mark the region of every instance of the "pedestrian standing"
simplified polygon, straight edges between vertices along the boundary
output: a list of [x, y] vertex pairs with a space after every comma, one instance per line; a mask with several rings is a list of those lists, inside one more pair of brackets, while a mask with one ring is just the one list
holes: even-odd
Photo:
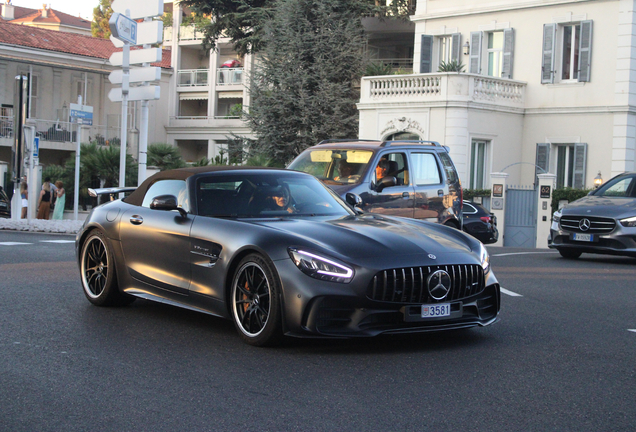
[[23, 180], [20, 184], [21, 204], [21, 218], [24, 219], [27, 217], [28, 203], [28, 187], [27, 182]]
[[38, 208], [37, 219], [43, 219], [47, 220], [49, 219], [51, 199], [51, 187], [50, 182], [46, 181], [42, 184], [42, 188], [38, 202]]
[[65, 204], [65, 191], [63, 187], [63, 182], [58, 180], [55, 184], [56, 188], [56, 193], [55, 191], [56, 199], [52, 219], [57, 220], [63, 220], [63, 215]]

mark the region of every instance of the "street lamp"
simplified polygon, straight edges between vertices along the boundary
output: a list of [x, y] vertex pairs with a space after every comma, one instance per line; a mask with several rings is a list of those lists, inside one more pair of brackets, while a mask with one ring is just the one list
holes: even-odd
[[463, 51], [464, 55], [469, 55], [470, 51], [470, 46], [468, 41], [466, 41], [466, 42], [463, 46]]
[[599, 171], [597, 175], [594, 179], [594, 184], [595, 188], [597, 188], [602, 185], [603, 181], [600, 170]]

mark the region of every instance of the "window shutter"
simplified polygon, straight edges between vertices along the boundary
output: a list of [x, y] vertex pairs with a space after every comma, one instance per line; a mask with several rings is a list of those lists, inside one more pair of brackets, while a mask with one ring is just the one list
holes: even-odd
[[454, 60], [461, 64], [461, 33], [452, 34], [451, 60]]
[[578, 79], [579, 82], [590, 82], [591, 62], [592, 32], [592, 21], [581, 21], [581, 33], [579, 50]]
[[420, 69], [420, 73], [431, 73], [432, 62], [433, 40], [433, 36], [427, 35], [422, 35], [421, 40], [421, 54]]
[[504, 29], [503, 33], [504, 35], [503, 54], [502, 77], [512, 79], [513, 61], [514, 39], [514, 29]]
[[481, 70], [481, 56], [482, 42], [483, 32], [471, 32], [470, 38], [469, 73], [479, 74]]
[[536, 158], [535, 165], [536, 163], [535, 172], [535, 179], [538, 174], [548, 173], [549, 171], [550, 143], [537, 143], [536, 152]]
[[554, 75], [553, 71], [554, 67], [555, 43], [556, 39], [556, 24], [544, 24], [543, 34], [542, 63], [541, 84], [554, 83]]
[[579, 143], [574, 145], [574, 171], [573, 188], [581, 189], [585, 187], [586, 158], [586, 154], [587, 144], [583, 143]]

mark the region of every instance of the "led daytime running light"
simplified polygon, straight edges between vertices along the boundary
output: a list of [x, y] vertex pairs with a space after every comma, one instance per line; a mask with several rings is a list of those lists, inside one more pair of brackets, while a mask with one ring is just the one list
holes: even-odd
[[339, 264], [335, 262], [320, 256], [301, 250], [297, 250], [297, 253], [325, 262], [338, 268], [342, 269], [346, 272], [345, 274], [325, 271], [323, 270], [317, 270], [317, 273], [336, 277], [349, 278], [353, 275], [353, 271], [349, 268]]

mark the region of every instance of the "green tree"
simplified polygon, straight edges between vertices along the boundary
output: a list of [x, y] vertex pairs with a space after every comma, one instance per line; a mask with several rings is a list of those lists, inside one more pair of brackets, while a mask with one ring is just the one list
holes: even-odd
[[[266, 24], [271, 19], [278, 0], [181, 0], [180, 4], [188, 7], [198, 15], [203, 15], [213, 18], [206, 23], [205, 30], [206, 37], [204, 42], [207, 48], [212, 49], [216, 48], [216, 40], [223, 35], [230, 38], [236, 51], [241, 55], [252, 52], [261, 52], [266, 44]], [[404, 18], [413, 13], [414, 2], [407, 0], [394, 0], [390, 2], [386, 2], [375, 0], [350, 0], [342, 3], [342, 7], [348, 9], [356, 14], [355, 18], [367, 16], [390, 17]]]
[[183, 160], [177, 147], [164, 143], [155, 143], [148, 146], [147, 157], [147, 166], [157, 166], [161, 171], [185, 167], [185, 163]]
[[266, 27], [266, 42], [263, 55], [250, 80], [251, 107], [243, 116], [258, 138], [252, 146], [254, 153], [267, 154], [277, 163], [287, 163], [306, 148], [326, 138], [348, 138], [358, 136], [358, 112], [355, 104], [359, 98], [359, 90], [353, 86], [364, 70], [363, 50], [365, 42], [364, 32], [358, 10], [350, 7], [351, 0], [279, 0]]
[[109, 20], [113, 12], [111, 5], [112, 5], [113, 0], [99, 0], [99, 5], [93, 9], [93, 20], [91, 24], [91, 28], [92, 36], [100, 38], [107, 39], [110, 37], [111, 33], [109, 26]]

